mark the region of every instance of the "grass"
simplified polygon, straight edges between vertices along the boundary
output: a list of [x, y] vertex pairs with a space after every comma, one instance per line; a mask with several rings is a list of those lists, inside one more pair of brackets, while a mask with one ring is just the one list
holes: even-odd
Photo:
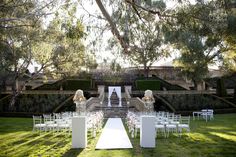
[[171, 135], [167, 140], [160, 135], [156, 138], [156, 148], [154, 149], [141, 148], [139, 145], [139, 137], [133, 139], [130, 138], [134, 149], [112, 150], [94, 150], [99, 137], [100, 132], [96, 138], [92, 138], [90, 134], [88, 134], [88, 147], [85, 149], [71, 149], [71, 138], [61, 133], [53, 134], [49, 132], [39, 134], [38, 132], [32, 132], [32, 118], [0, 118], [0, 157], [24, 157], [28, 156], [47, 157], [57, 156], [70, 157], [78, 156], [85, 157], [130, 157], [134, 156], [141, 157], [150, 157], [152, 156], [167, 157], [232, 157], [236, 155], [236, 114], [226, 114], [222, 115], [216, 115], [214, 120], [206, 123], [204, 120], [199, 120], [191, 121], [191, 134], [185, 134], [180, 138], [175, 135]]

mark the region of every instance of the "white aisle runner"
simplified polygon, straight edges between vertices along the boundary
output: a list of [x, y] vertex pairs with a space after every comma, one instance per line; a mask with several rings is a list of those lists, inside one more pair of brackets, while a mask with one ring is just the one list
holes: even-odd
[[96, 149], [118, 149], [133, 148], [128, 136], [121, 120], [121, 118], [109, 118], [103, 130], [96, 146]]

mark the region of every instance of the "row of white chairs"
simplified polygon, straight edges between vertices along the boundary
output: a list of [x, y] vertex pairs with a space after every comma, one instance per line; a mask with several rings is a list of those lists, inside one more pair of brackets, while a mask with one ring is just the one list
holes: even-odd
[[131, 137], [136, 137], [138, 132], [139, 131], [141, 126], [140, 121], [140, 116], [145, 115], [151, 115], [156, 117], [155, 126], [157, 135], [159, 133], [163, 135], [165, 138], [169, 137], [169, 134], [172, 133], [177, 133], [180, 137], [182, 133], [185, 129], [188, 132], [190, 132], [190, 116], [181, 116], [180, 114], [176, 114], [167, 112], [163, 112], [159, 111], [161, 112], [144, 113], [128, 112], [126, 119], [126, 121], [130, 134], [131, 132]]
[[193, 120], [195, 120], [195, 116], [196, 114], [199, 120], [199, 117], [201, 117], [206, 120], [206, 123], [209, 119], [210, 120], [214, 119], [214, 110], [212, 109], [203, 109], [200, 111], [194, 111], [193, 114]]
[[[76, 112], [64, 112], [62, 113], [44, 114], [41, 116], [33, 116], [33, 131], [35, 131], [37, 130], [41, 132], [42, 131], [52, 131], [53, 133], [58, 132], [67, 132], [69, 136], [72, 130], [72, 117], [74, 117], [78, 116], [78, 113]], [[103, 123], [104, 115], [102, 111], [98, 111], [96, 112], [90, 112], [86, 114], [87, 118], [87, 129], [92, 131], [94, 137], [96, 136], [96, 132], [102, 127]]]

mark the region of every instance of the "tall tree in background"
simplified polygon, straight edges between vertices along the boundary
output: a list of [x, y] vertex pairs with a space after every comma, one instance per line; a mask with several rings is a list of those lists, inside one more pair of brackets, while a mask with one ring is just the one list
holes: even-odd
[[[229, 55], [224, 55], [227, 51], [231, 52], [231, 60], [234, 64], [235, 48], [231, 45], [230, 47], [229, 41], [234, 44], [235, 40], [235, 30], [234, 19], [235, 17], [232, 13], [232, 1], [226, 0], [220, 0], [206, 1], [200, 0], [193, 3], [188, 0], [184, 0], [178, 1], [174, 7], [165, 9], [165, 1], [142, 1], [128, 0], [120, 2], [115, 1], [109, 2], [115, 16], [110, 16], [105, 7], [107, 5], [104, 1], [96, 0], [97, 4], [110, 26], [110, 28], [114, 36], [122, 48], [124, 53], [129, 56], [140, 54], [139, 59], [144, 58], [148, 58], [145, 51], [148, 51], [148, 47], [141, 43], [131, 44], [130, 41], [135, 41], [135, 39], [131, 39], [131, 37], [135, 37], [135, 32], [146, 32], [142, 34], [146, 40], [148, 46], [153, 45], [147, 39], [156, 39], [151, 36], [148, 38], [147, 32], [144, 28], [149, 25], [148, 19], [154, 19], [158, 18], [160, 20], [152, 20], [151, 22], [154, 26], [161, 25], [161, 23], [165, 23], [165, 28], [175, 34], [171, 37], [172, 42], [171, 43], [176, 45], [183, 51], [183, 56], [178, 59], [183, 67], [186, 65], [185, 72], [190, 77], [191, 72], [191, 78], [196, 78], [195, 82], [197, 82], [204, 78], [208, 69], [208, 65], [213, 63], [218, 59], [222, 60], [222, 56], [225, 56], [225, 61], [227, 61]], [[126, 14], [132, 16], [131, 21], [129, 21], [129, 25], [130, 29], [127, 29], [130, 38], [127, 40], [125, 28]], [[182, 38], [185, 32], [190, 35], [191, 41], [186, 40], [188, 37]], [[195, 47], [196, 50], [191, 49], [188, 45], [192, 45], [194, 43], [198, 43], [199, 45]], [[199, 78], [193, 77], [200, 71], [202, 73]], [[189, 53], [186, 53], [186, 48], [190, 48]], [[136, 22], [135, 28], [131, 25]], [[201, 58], [201, 66], [199, 63], [199, 58]], [[119, 8], [119, 10], [113, 9], [115, 8]], [[163, 31], [163, 24], [161, 28]], [[193, 68], [186, 68], [191, 66]], [[139, 49], [143, 47], [143, 50]], [[197, 73], [193, 75], [193, 72]], [[193, 55], [192, 58], [189, 56]]]
[[42, 41], [37, 43], [37, 44], [34, 48], [34, 57], [36, 62], [41, 65], [44, 70], [59, 77], [66, 77], [78, 74], [83, 66], [85, 66], [85, 60], [84, 60], [86, 56], [83, 45], [81, 40], [84, 36], [82, 24], [78, 21], [73, 24], [69, 21], [63, 21], [57, 18], [56, 18], [49, 24], [48, 28], [41, 33], [44, 37]]
[[[130, 59], [132, 63], [139, 65], [143, 65], [146, 76], [148, 78], [149, 67], [156, 61], [164, 57], [168, 56], [168, 51], [162, 48], [163, 42], [162, 27], [163, 23], [157, 17], [146, 12], [140, 12], [139, 14], [135, 14], [137, 10], [131, 6], [127, 5], [127, 3], [123, 1], [117, 1], [113, 3], [117, 7], [113, 7], [113, 11], [111, 17], [108, 13], [100, 0], [96, 0], [97, 3], [102, 13], [109, 23], [111, 27], [112, 32], [117, 38], [111, 42], [112, 46], [117, 46], [120, 42], [120, 44], [123, 49], [123, 55], [129, 59]], [[165, 8], [165, 3], [161, 2], [156, 5], [157, 9], [164, 10]], [[142, 15], [142, 19], [140, 18]]]
[[[3, 1], [0, 6], [1, 10], [0, 11], [1, 18], [0, 19], [0, 39], [1, 69], [1, 74], [7, 77], [5, 74], [9, 73], [13, 73], [13, 89], [12, 100], [10, 106], [10, 110], [15, 110], [15, 103], [17, 98], [20, 94], [24, 84], [20, 87], [17, 86], [19, 78], [22, 78], [26, 73], [28, 67], [34, 60], [41, 65], [38, 72], [43, 70], [45, 71], [49, 70], [51, 73], [52, 69], [56, 72], [60, 71], [63, 76], [71, 75], [77, 72], [84, 64], [83, 58], [85, 58], [84, 48], [81, 40], [84, 36], [83, 27], [80, 21], [76, 19], [75, 15], [76, 11], [76, 3], [69, 1], [52, 0], [48, 1]], [[48, 27], [43, 23], [44, 17], [49, 15], [54, 15], [54, 19]], [[57, 15], [60, 14], [65, 14], [69, 16], [61, 20]], [[35, 75], [29, 79], [37, 78], [37, 73]]]
[[[181, 55], [176, 61], [178, 66], [182, 67], [182, 73], [186, 76], [193, 81], [196, 90], [198, 84], [205, 78], [208, 72], [208, 66], [220, 61], [225, 52], [229, 50], [230, 48], [225, 39], [226, 32], [228, 27], [228, 23], [227, 19], [228, 15], [226, 10], [222, 4], [217, 1], [212, 1], [208, 3], [197, 3], [193, 5], [184, 6], [179, 8], [175, 19], [170, 19], [169, 23], [175, 24], [175, 27], [168, 27], [166, 33], [166, 40], [171, 42], [181, 53]], [[187, 14], [189, 16], [183, 16]]]
[[32, 48], [35, 43], [40, 40], [39, 32], [41, 28], [41, 21], [40, 17], [46, 14], [43, 8], [47, 6], [50, 7], [51, 3], [46, 3], [46, 2], [41, 5], [34, 1], [7, 1], [3, 0], [1, 4], [1, 8], [0, 15], [1, 13], [0, 24], [0, 44], [2, 57], [4, 57], [0, 59], [5, 63], [2, 64], [4, 72], [7, 72], [2, 75], [12, 74], [13, 88], [13, 94], [11, 104], [10, 106], [11, 110], [14, 110], [14, 106], [17, 96], [21, 93], [19, 92], [22, 87], [18, 87], [18, 82], [19, 78], [23, 77], [27, 68], [32, 60]]
[[227, 19], [228, 23], [228, 26], [225, 32], [224, 31], [224, 36], [223, 36], [225, 41], [230, 47], [223, 55], [224, 62], [223, 63], [223, 68], [231, 73], [234, 72], [232, 73], [236, 72], [236, 37], [236, 2], [235, 3], [231, 3], [229, 2], [227, 3], [226, 4], [226, 8], [229, 14]]

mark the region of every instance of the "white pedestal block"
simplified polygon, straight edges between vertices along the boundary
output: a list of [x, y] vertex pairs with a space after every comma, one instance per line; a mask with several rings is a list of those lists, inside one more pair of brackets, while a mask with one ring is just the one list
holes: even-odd
[[140, 133], [140, 145], [141, 147], [150, 148], [154, 148], [155, 146], [155, 136], [156, 138], [155, 133], [156, 135], [155, 130], [155, 117], [153, 116], [141, 116], [140, 119], [141, 117], [140, 122], [141, 122]]
[[87, 144], [87, 131], [86, 120], [86, 116], [79, 116], [77, 117], [73, 117], [72, 120], [72, 148], [86, 148]]

